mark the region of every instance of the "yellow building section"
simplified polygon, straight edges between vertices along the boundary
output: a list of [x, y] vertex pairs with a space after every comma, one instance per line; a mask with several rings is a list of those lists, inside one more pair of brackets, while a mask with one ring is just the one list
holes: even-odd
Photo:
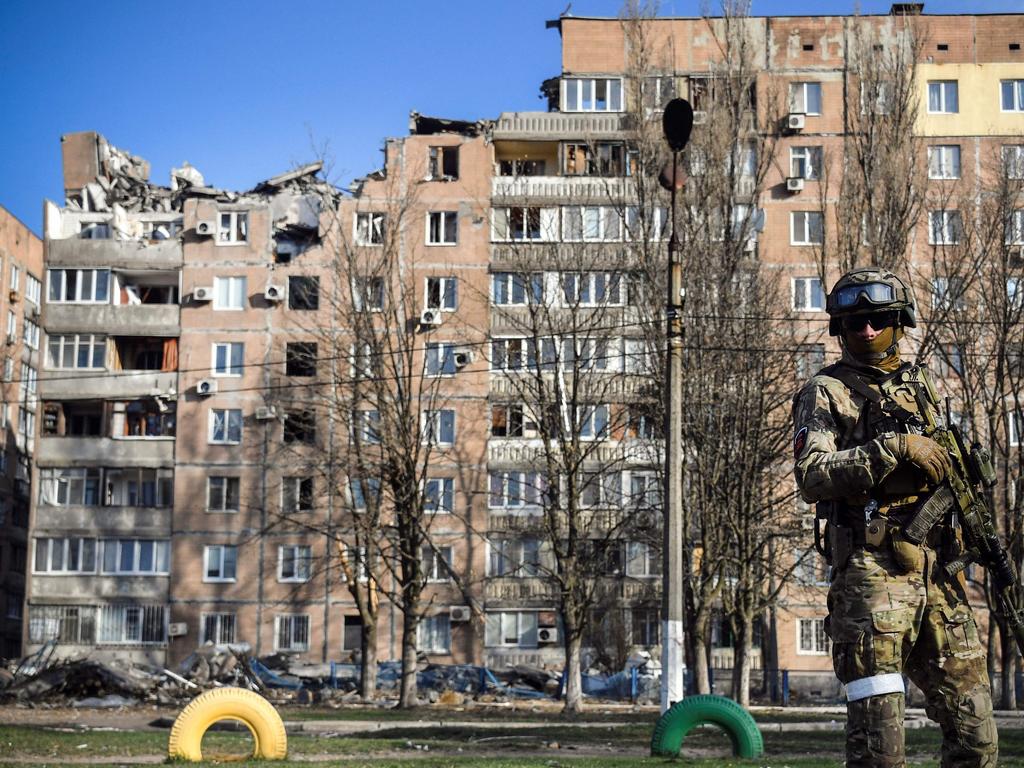
[[[1002, 81], [1024, 81], [1024, 65], [1015, 63], [959, 64], [922, 64], [918, 65], [918, 77], [920, 100], [918, 123], [918, 134], [925, 136], [991, 136], [1024, 135], [1024, 85], [1013, 84], [1015, 91], [1019, 88], [1021, 93], [1015, 96], [1016, 111], [1004, 111], [1002, 107]], [[950, 85], [937, 85], [955, 82], [957, 112], [948, 112], [951, 107]], [[935, 111], [936, 107], [948, 111]]]

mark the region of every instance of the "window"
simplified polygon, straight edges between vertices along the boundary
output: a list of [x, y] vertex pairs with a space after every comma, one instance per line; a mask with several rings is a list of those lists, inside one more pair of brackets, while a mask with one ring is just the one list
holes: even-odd
[[521, 471], [491, 471], [489, 475], [489, 492], [488, 503], [490, 508], [520, 508], [526, 506], [538, 506], [543, 503], [547, 486], [543, 476], [539, 472]]
[[790, 157], [791, 163], [790, 176], [811, 180], [819, 180], [823, 161], [823, 150], [821, 146], [795, 146], [790, 148]]
[[959, 179], [961, 174], [960, 145], [937, 145], [928, 147], [928, 157], [929, 179]]
[[435, 547], [428, 545], [422, 548], [422, 566], [428, 582], [445, 582], [451, 580], [452, 554], [452, 546]]
[[41, 281], [30, 273], [26, 273], [26, 299], [39, 307], [41, 300]]
[[789, 102], [790, 112], [811, 115], [820, 115], [822, 100], [820, 82], [792, 82], [789, 88]]
[[132, 539], [101, 539], [101, 573], [106, 574], [139, 575], [165, 575], [169, 573], [169, 540]]
[[217, 645], [231, 644], [235, 642], [236, 615], [232, 613], [203, 613], [201, 618], [200, 644], [209, 643]]
[[55, 303], [107, 303], [109, 299], [109, 269], [49, 269], [48, 274], [49, 292], [47, 301]]
[[427, 243], [433, 245], [452, 245], [457, 243], [458, 228], [457, 211], [440, 211], [438, 212], [429, 212], [427, 218], [428, 227], [427, 238]]
[[577, 420], [580, 438], [584, 440], [603, 439], [609, 437], [609, 406], [605, 405], [578, 406], [577, 411]]
[[359, 312], [378, 312], [383, 310], [385, 299], [385, 285], [383, 277], [369, 276], [359, 276], [354, 278], [352, 284], [354, 309]]
[[491, 437], [499, 437], [531, 438], [537, 436], [538, 425], [524, 405], [520, 403], [511, 403], [507, 404], [492, 404], [491, 409]]
[[374, 377], [377, 366], [375, 362], [379, 354], [375, 351], [371, 342], [356, 342], [351, 345], [350, 350], [350, 373], [353, 378], [362, 379], [366, 379]]
[[623, 342], [623, 370], [628, 373], [643, 374], [654, 374], [654, 358], [648, 340], [640, 338], [625, 338]]
[[428, 178], [432, 180], [457, 180], [459, 176], [459, 146], [430, 146], [428, 152]]
[[820, 278], [814, 277], [800, 277], [792, 279], [792, 306], [795, 311], [825, 311], [825, 295]]
[[535, 577], [541, 575], [541, 542], [538, 538], [527, 537], [511, 539], [501, 538], [492, 539], [489, 543], [488, 576], [495, 577]]
[[573, 273], [562, 273], [562, 284], [564, 300], [570, 306], [579, 305], [584, 306], [619, 305], [623, 303], [624, 294], [621, 276], [617, 273], [603, 272], [595, 272]]
[[203, 582], [232, 582], [236, 580], [237, 560], [237, 545], [206, 545], [204, 549], [204, 569]]
[[95, 636], [95, 608], [90, 606], [35, 605], [29, 607], [29, 641], [39, 643], [54, 639], [63, 644], [92, 644]]
[[791, 245], [817, 245], [823, 242], [823, 220], [822, 213], [818, 211], [796, 211], [791, 213]]
[[356, 212], [355, 217], [355, 225], [354, 238], [357, 245], [382, 245], [384, 241], [384, 234], [385, 214], [376, 212]]
[[624, 238], [629, 241], [641, 241], [645, 239], [651, 242], [661, 241], [668, 237], [670, 214], [667, 207], [655, 207], [651, 209], [642, 208], [638, 206], [626, 206], [625, 211], [625, 225]]
[[554, 207], [543, 208], [536, 206], [514, 206], [506, 208], [493, 208], [490, 217], [490, 239], [496, 242], [509, 241], [520, 243], [533, 241], [538, 242], [553, 242], [558, 240], [558, 209]]
[[242, 432], [242, 411], [238, 409], [228, 409], [219, 408], [210, 410], [209, 425], [209, 444], [236, 444], [241, 442]]
[[378, 410], [359, 410], [354, 413], [353, 426], [353, 436], [356, 443], [363, 444], [379, 444], [381, 440], [380, 431], [380, 414]]
[[865, 114], [871, 113], [879, 115], [888, 115], [891, 111], [893, 100], [893, 82], [888, 80], [881, 80], [873, 82], [861, 82], [861, 111]]
[[96, 543], [94, 539], [84, 538], [37, 538], [35, 542], [35, 554], [33, 568], [34, 573], [96, 573]]
[[240, 508], [240, 478], [224, 476], [210, 476], [208, 480], [207, 497], [207, 511], [214, 512], [237, 512]]
[[367, 510], [371, 505], [375, 506], [379, 503], [381, 483], [378, 478], [352, 478], [350, 481], [350, 486], [353, 508], [357, 510]]
[[425, 653], [444, 654], [450, 653], [451, 636], [450, 625], [450, 616], [446, 613], [422, 617], [417, 626], [417, 649]]
[[793, 554], [795, 564], [793, 574], [796, 583], [806, 587], [811, 586], [825, 586], [829, 584], [831, 570], [824, 558], [820, 557], [816, 550], [801, 550], [797, 549]]
[[529, 303], [538, 304], [543, 303], [544, 291], [544, 278], [543, 273], [495, 273], [492, 277], [492, 299], [495, 305], [525, 305]]
[[641, 578], [659, 576], [662, 571], [662, 557], [660, 552], [653, 548], [649, 543], [631, 541], [626, 543], [626, 561], [625, 570], [627, 576]]
[[621, 473], [616, 471], [607, 471], [603, 472], [582, 472], [579, 481], [580, 503], [582, 507], [596, 507], [617, 506], [621, 505]]
[[20, 378], [20, 389], [22, 400], [34, 404], [37, 390], [38, 374], [37, 370], [27, 363], [23, 362], [21, 365]]
[[222, 342], [213, 344], [212, 356], [213, 360], [213, 376], [231, 376], [235, 377], [242, 376], [244, 343], [239, 342]]
[[1017, 180], [1024, 179], [1024, 145], [1004, 145], [1001, 149], [1001, 153], [1004, 171], [1008, 178]]
[[233, 276], [229, 277], [214, 277], [214, 289], [213, 310], [240, 310], [244, 308], [247, 289], [247, 278], [243, 276]]
[[15, 263], [11, 263], [10, 268], [10, 283], [9, 290], [16, 292], [20, 289], [20, 271], [18, 267]]
[[1007, 111], [1020, 112], [1024, 111], [1024, 79], [1018, 79], [1014, 80], [1001, 80], [1001, 108], [1003, 112]]
[[310, 620], [308, 615], [277, 615], [275, 619], [275, 651], [287, 651], [300, 652], [309, 650], [309, 642]]
[[160, 644], [166, 642], [166, 619], [164, 605], [105, 605], [100, 610], [97, 644]]
[[796, 360], [796, 369], [797, 377], [801, 380], [805, 380], [810, 378], [816, 374], [825, 364], [825, 346], [819, 343], [799, 345]]
[[644, 77], [642, 83], [642, 103], [645, 108], [650, 109], [663, 110], [667, 103], [676, 96], [676, 86], [675, 77], [668, 75], [660, 76]]
[[310, 476], [285, 476], [282, 480], [282, 513], [287, 514], [311, 512], [314, 507], [314, 478]]
[[562, 210], [563, 217], [562, 228], [563, 240], [571, 242], [614, 242], [622, 240], [623, 222], [619, 209], [614, 206], [564, 206]]
[[562, 111], [567, 112], [591, 111], [602, 112], [617, 112], [623, 110], [623, 89], [622, 80], [618, 78], [562, 78]]
[[454, 482], [453, 478], [427, 478], [424, 485], [424, 511], [442, 514], [452, 513], [454, 504], [454, 495], [453, 490]]
[[311, 578], [312, 562], [311, 547], [307, 545], [286, 545], [278, 547], [278, 582], [306, 582]]
[[438, 410], [426, 410], [423, 415], [423, 441], [433, 445], [452, 445], [455, 440], [455, 411], [451, 409], [442, 409]]
[[960, 242], [962, 230], [962, 225], [960, 212], [956, 210], [929, 211], [929, 243], [935, 245], [954, 245]]
[[631, 612], [630, 635], [630, 644], [645, 646], [654, 646], [660, 644], [660, 611], [655, 608], [633, 608]]
[[47, 506], [100, 506], [101, 469], [95, 466], [87, 468], [45, 468], [40, 471], [40, 504]]
[[627, 406], [626, 438], [654, 440], [662, 435], [663, 427], [663, 420], [660, 416], [655, 406], [641, 403], [637, 403]]
[[797, 653], [801, 655], [827, 655], [830, 651], [830, 641], [824, 631], [824, 619], [799, 619], [797, 628], [798, 636], [798, 644]]
[[491, 370], [521, 370], [528, 367], [533, 368], [536, 364], [536, 355], [533, 340], [524, 338], [500, 338], [491, 340]]
[[630, 150], [622, 142], [607, 142], [585, 143], [572, 142], [562, 144], [563, 171], [564, 175], [585, 175], [611, 177], [629, 176], [633, 174], [637, 156], [635, 152]]
[[499, 161], [499, 176], [541, 176], [545, 175], [546, 169], [546, 164], [544, 160], [530, 159], [504, 159]]
[[289, 342], [286, 346], [286, 376], [308, 377], [315, 376], [317, 372], [317, 361], [318, 347], [316, 342]]
[[355, 651], [361, 649], [361, 642], [363, 626], [362, 618], [357, 615], [345, 615], [342, 636], [342, 651]]
[[428, 342], [425, 348], [425, 364], [424, 375], [433, 377], [450, 376], [456, 374], [455, 353], [455, 344], [451, 342]]
[[963, 278], [956, 276], [952, 277], [934, 277], [932, 281], [932, 309], [941, 311], [962, 310], [966, 307], [965, 294], [965, 288]]
[[485, 646], [511, 646], [532, 648], [537, 646], [537, 614], [534, 610], [521, 612], [511, 611], [509, 612], [487, 612], [485, 619]]
[[40, 328], [38, 324], [26, 317], [24, 320], [23, 341], [28, 348], [35, 350], [39, 349]]
[[1024, 279], [1017, 277], [1009, 277], [1006, 281], [1008, 306], [1014, 310], [1021, 310], [1024, 306]]
[[290, 310], [317, 310], [319, 306], [319, 278], [315, 276], [289, 276], [288, 305]]
[[1005, 243], [1008, 245], [1020, 245], [1024, 244], [1024, 209], [1015, 209], [1009, 214], [1005, 236]]
[[13, 344], [17, 338], [17, 314], [12, 310], [8, 310], [7, 317], [7, 342]]
[[940, 344], [935, 355], [935, 364], [936, 374], [941, 378], [951, 378], [963, 372], [963, 365], [962, 348], [956, 344]]
[[217, 239], [218, 244], [232, 244], [243, 243], [247, 241], [248, 212], [243, 211], [233, 211], [229, 212], [220, 212]]
[[35, 434], [35, 413], [23, 406], [19, 406], [19, 417], [18, 432], [23, 435], [30, 437]]
[[662, 484], [656, 472], [648, 471], [632, 470], [630, 474], [629, 496], [626, 500], [630, 509], [648, 511], [660, 511], [662, 504]]
[[106, 336], [86, 334], [49, 335], [47, 363], [49, 368], [60, 369], [104, 369], [106, 360]]
[[426, 277], [425, 308], [451, 311], [456, 309], [457, 303], [457, 277]]
[[104, 470], [105, 506], [127, 506], [153, 508], [171, 506], [173, 498], [173, 469], [134, 468], [108, 468]]
[[316, 437], [316, 419], [315, 412], [311, 410], [287, 412], [284, 417], [283, 430], [283, 439], [286, 444], [301, 443], [299, 444], [314, 445]]
[[366, 547], [352, 547], [344, 546], [341, 559], [343, 572], [347, 567], [346, 577], [354, 579], [360, 583], [365, 583], [369, 581], [369, 570], [366, 552]]
[[928, 81], [928, 113], [958, 113], [958, 81]]
[[105, 222], [87, 222], [83, 221], [80, 225], [80, 232], [79, 237], [82, 239], [109, 239], [111, 236], [111, 228], [109, 223]]

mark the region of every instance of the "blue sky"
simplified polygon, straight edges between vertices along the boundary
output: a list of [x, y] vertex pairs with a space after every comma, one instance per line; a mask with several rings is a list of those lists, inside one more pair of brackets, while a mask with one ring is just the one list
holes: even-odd
[[[541, 80], [559, 73], [560, 37], [543, 23], [560, 15], [569, 0], [445, 0], [439, 3], [387, 0], [368, 3], [343, 0], [179, 0], [173, 3], [100, 0], [0, 0], [0, 103], [7, 105], [0, 132], [0, 203], [39, 233], [43, 198], [61, 201], [60, 134], [95, 129], [115, 144], [151, 161], [151, 180], [168, 185], [170, 168], [187, 160], [202, 171], [209, 185], [240, 190], [326, 152], [333, 158], [332, 180], [343, 184], [380, 166], [382, 139], [406, 133], [410, 109], [434, 116], [472, 119], [497, 116], [501, 111], [545, 109], [537, 94]], [[754, 0], [755, 15], [847, 14], [858, 8], [855, 0]], [[932, 13], [1024, 11], [1021, 0], [979, 0], [969, 3], [927, 1], [925, 10]], [[572, 0], [573, 16], [616, 16], [622, 0]], [[664, 0], [662, 15], [698, 16], [700, 1]], [[887, 13], [891, 0], [859, 2], [862, 13]]]

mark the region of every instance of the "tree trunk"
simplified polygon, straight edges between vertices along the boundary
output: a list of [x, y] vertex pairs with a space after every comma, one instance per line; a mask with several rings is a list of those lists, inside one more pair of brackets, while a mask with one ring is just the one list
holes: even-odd
[[752, 624], [745, 616], [741, 616], [736, 626], [737, 637], [734, 646], [734, 658], [732, 674], [733, 698], [743, 707], [749, 706], [750, 700], [750, 672], [752, 648]]
[[1001, 692], [1000, 704], [1003, 709], [1010, 710], [1016, 709], [1016, 694], [1015, 685], [1017, 648], [1011, 632], [1000, 632], [1000, 647], [1002, 663]]
[[398, 707], [404, 709], [418, 706], [417, 673], [417, 622], [411, 611], [407, 610], [403, 612], [402, 651], [402, 660], [400, 691]]
[[361, 633], [361, 643], [360, 647], [361, 657], [360, 696], [365, 703], [370, 701], [375, 697], [377, 682], [377, 622], [368, 623], [364, 621]]
[[566, 649], [567, 657], [566, 661], [564, 687], [565, 702], [562, 712], [571, 713], [577, 713], [582, 711], [582, 686], [581, 653], [582, 638], [575, 632], [571, 636], [567, 636]]
[[693, 629], [694, 661], [694, 685], [697, 694], [711, 694], [711, 689], [709, 672], [708, 645], [706, 638], [706, 618], [699, 616]]

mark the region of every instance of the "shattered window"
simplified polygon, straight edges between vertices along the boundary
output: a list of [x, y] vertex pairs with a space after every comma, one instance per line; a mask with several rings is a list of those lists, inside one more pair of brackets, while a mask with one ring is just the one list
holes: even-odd
[[110, 226], [108, 223], [89, 222], [82, 222], [81, 226], [80, 235], [80, 239], [109, 239], [111, 235]]
[[374, 312], [383, 310], [384, 304], [385, 285], [383, 277], [369, 276], [358, 276], [353, 279], [353, 301], [355, 310], [360, 312], [367, 311]]
[[231, 613], [202, 614], [201, 621], [202, 630], [201, 637], [201, 643], [230, 644], [235, 642], [235, 614]]
[[355, 240], [357, 245], [381, 245], [384, 241], [384, 230], [385, 214], [376, 212], [357, 212], [355, 223]]
[[282, 479], [282, 512], [286, 514], [308, 512], [312, 511], [314, 507], [314, 480], [312, 476], [287, 476]]
[[430, 146], [429, 151], [429, 162], [428, 177], [433, 180], [457, 180], [459, 175], [458, 166], [459, 146]]
[[429, 545], [422, 548], [422, 555], [423, 571], [427, 576], [427, 580], [433, 582], [442, 582], [450, 580], [450, 570], [452, 566], [452, 546], [446, 546], [433, 547]]
[[428, 244], [437, 245], [451, 245], [457, 243], [457, 211], [441, 211], [439, 212], [429, 212], [428, 217]]
[[297, 443], [311, 445], [315, 442], [316, 430], [316, 418], [313, 410], [287, 412], [284, 417], [283, 432], [284, 442], [288, 444]]
[[426, 277], [426, 308], [431, 309], [455, 310], [457, 302], [457, 277]]
[[224, 244], [243, 243], [247, 241], [247, 235], [248, 213], [244, 211], [220, 212], [217, 241]]
[[289, 281], [289, 288], [288, 295], [289, 309], [296, 310], [317, 310], [319, 306], [319, 278], [314, 276], [290, 276]]
[[208, 495], [207, 510], [213, 512], [237, 512], [240, 508], [240, 477], [210, 476], [208, 480]]
[[210, 425], [209, 442], [214, 444], [221, 443], [240, 443], [242, 433], [242, 414], [241, 409], [210, 409]]
[[286, 347], [286, 376], [316, 376], [317, 360], [317, 342], [289, 342]]

